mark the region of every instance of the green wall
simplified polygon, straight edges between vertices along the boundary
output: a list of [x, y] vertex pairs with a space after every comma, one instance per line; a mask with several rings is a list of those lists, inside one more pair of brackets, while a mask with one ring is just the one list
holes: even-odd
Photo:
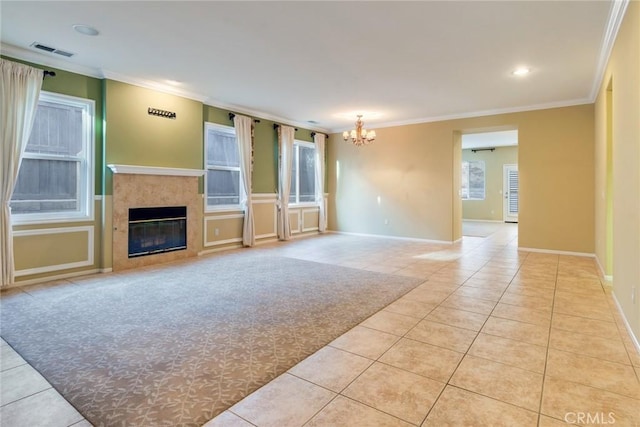
[[29, 65], [36, 68], [51, 71], [55, 71], [56, 77], [46, 77], [43, 81], [42, 90], [71, 96], [94, 100], [95, 102], [95, 119], [94, 123], [95, 141], [95, 152], [94, 150], [96, 172], [95, 183], [95, 194], [99, 195], [102, 194], [103, 160], [102, 152], [103, 148], [103, 92], [102, 88], [103, 80], [50, 67], [4, 56], [0, 56], [4, 59]]
[[[254, 123], [254, 160], [252, 180], [252, 191], [255, 193], [276, 193], [278, 184], [278, 151], [277, 130], [273, 128], [276, 122], [258, 118], [259, 122]], [[211, 106], [203, 105], [203, 114], [204, 122], [210, 122], [229, 126], [233, 126], [233, 122], [229, 117], [230, 111]], [[311, 131], [307, 129], [302, 129], [298, 128], [295, 133], [295, 139], [303, 141], [312, 142]]]
[[[178, 168], [201, 169], [203, 164], [203, 133], [202, 106], [200, 102], [139, 87], [111, 80], [105, 80], [105, 119], [106, 137], [105, 164], [118, 164]], [[176, 119], [169, 119], [147, 114], [149, 107], [176, 112]], [[112, 172], [106, 171], [106, 194], [112, 194]]]

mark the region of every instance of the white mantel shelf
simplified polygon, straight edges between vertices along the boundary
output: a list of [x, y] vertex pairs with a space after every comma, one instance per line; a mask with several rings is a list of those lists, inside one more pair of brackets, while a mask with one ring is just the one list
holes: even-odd
[[196, 177], [203, 176], [206, 171], [198, 169], [171, 168], [130, 165], [108, 164], [107, 166], [112, 170], [114, 174], [132, 174], [153, 175], [176, 176], [185, 176]]

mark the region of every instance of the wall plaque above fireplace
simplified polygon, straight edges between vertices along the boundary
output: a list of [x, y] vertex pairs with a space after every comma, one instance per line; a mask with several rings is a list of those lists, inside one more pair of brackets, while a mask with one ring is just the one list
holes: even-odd
[[129, 258], [187, 249], [187, 206], [170, 206], [168, 207], [129, 208], [128, 253]]

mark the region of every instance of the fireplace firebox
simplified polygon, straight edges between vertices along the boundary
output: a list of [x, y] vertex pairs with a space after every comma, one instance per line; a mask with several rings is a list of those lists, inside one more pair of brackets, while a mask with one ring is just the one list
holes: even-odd
[[172, 251], [183, 250], [187, 249], [187, 206], [167, 207], [129, 208], [128, 239], [128, 257], [130, 258]]

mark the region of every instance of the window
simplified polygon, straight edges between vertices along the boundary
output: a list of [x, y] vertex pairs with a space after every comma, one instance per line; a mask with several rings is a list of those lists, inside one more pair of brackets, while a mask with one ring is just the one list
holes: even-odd
[[294, 141], [293, 152], [292, 166], [291, 185], [289, 201], [290, 204], [309, 203], [313, 203], [316, 201], [315, 190], [315, 145], [311, 143], [299, 141]]
[[94, 101], [46, 92], [41, 92], [32, 130], [21, 164], [16, 184], [10, 205], [15, 223], [72, 221], [93, 218], [94, 162], [93, 150], [94, 142], [93, 122], [94, 118]]
[[462, 199], [473, 200], [485, 200], [485, 161], [463, 161], [462, 164], [462, 192], [461, 190]]
[[205, 122], [205, 160], [206, 178], [205, 182], [206, 208], [210, 210], [223, 209], [239, 209], [243, 194], [242, 178], [240, 170], [240, 157], [238, 144], [234, 128]]

